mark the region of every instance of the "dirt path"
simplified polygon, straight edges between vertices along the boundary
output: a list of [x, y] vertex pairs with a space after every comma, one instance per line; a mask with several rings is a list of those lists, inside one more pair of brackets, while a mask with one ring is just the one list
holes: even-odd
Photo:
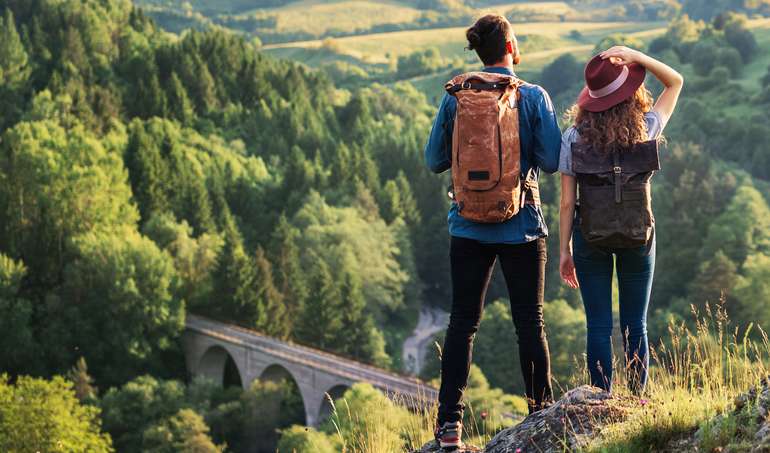
[[403, 346], [402, 357], [406, 373], [418, 374], [424, 365], [426, 355], [430, 347], [433, 336], [447, 327], [449, 318], [449, 314], [441, 309], [430, 307], [425, 307], [420, 311], [418, 323], [413, 332], [404, 342]]

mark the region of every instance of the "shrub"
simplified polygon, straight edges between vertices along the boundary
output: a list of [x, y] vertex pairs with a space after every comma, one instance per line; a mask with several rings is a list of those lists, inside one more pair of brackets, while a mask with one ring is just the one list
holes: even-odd
[[113, 451], [110, 435], [101, 432], [98, 408], [90, 405], [81, 405], [76, 396], [71, 383], [57, 376], [49, 381], [37, 378], [22, 376], [12, 386], [7, 375], [0, 375], [0, 451], [11, 452], [65, 452], [74, 451], [99, 453]]

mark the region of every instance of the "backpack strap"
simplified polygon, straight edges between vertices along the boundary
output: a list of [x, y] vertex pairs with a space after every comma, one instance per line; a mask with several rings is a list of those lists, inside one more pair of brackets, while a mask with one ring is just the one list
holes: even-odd
[[538, 206], [540, 205], [539, 184], [535, 178], [534, 165], [528, 171], [525, 178], [522, 179], [521, 183], [520, 208], [523, 208], [527, 204]]
[[613, 151], [613, 170], [614, 178], [615, 200], [616, 204], [622, 202], [622, 188], [623, 184], [622, 179], [622, 168], [620, 162], [620, 152], [616, 147]]
[[505, 91], [514, 88], [518, 88], [523, 82], [515, 76], [505, 74], [491, 73], [480, 71], [475, 72], [471, 72], [459, 75], [447, 82], [444, 87], [448, 94], [455, 95], [459, 92], [465, 90], [494, 91]]
[[462, 83], [449, 85], [445, 90], [451, 95], [452, 95], [462, 90], [474, 90], [497, 91], [506, 89], [510, 84], [510, 82], [501, 82], [487, 83], [471, 82], [467, 80]]

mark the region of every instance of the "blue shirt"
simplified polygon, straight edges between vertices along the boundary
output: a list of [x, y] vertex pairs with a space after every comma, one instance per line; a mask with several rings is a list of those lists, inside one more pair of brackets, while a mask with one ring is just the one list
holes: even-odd
[[[520, 87], [519, 120], [521, 148], [521, 174], [526, 175], [530, 168], [534, 167], [535, 178], [539, 178], [539, 169], [553, 174], [558, 169], [561, 140], [561, 133], [550, 97], [542, 88], [536, 85], [526, 83]], [[547, 236], [548, 232], [541, 208], [528, 204], [516, 215], [505, 222], [492, 224], [474, 222], [464, 218], [458, 212], [456, 203], [452, 203], [448, 216], [449, 233], [454, 236], [476, 240], [485, 243], [495, 243], [518, 244], [532, 241]], [[424, 152], [427, 165], [434, 173], [441, 173], [451, 168], [452, 136], [457, 105], [455, 97], [445, 94], [442, 100], [427, 143]], [[482, 70], [486, 72], [515, 75], [511, 70], [501, 67], [489, 67]]]

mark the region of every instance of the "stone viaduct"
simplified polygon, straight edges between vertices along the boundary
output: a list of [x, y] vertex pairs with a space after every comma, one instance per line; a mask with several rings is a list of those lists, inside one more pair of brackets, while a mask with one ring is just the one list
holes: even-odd
[[183, 340], [188, 371], [194, 376], [204, 376], [219, 383], [224, 383], [226, 365], [231, 359], [241, 384], [246, 389], [255, 379], [270, 380], [290, 379], [296, 383], [304, 404], [307, 426], [316, 426], [332, 411], [326, 394], [333, 399], [340, 397], [352, 384], [366, 381], [392, 398], [396, 398], [414, 409], [419, 408], [436, 401], [438, 391], [417, 379], [400, 375], [315, 349], [275, 339], [244, 328], [188, 314]]

